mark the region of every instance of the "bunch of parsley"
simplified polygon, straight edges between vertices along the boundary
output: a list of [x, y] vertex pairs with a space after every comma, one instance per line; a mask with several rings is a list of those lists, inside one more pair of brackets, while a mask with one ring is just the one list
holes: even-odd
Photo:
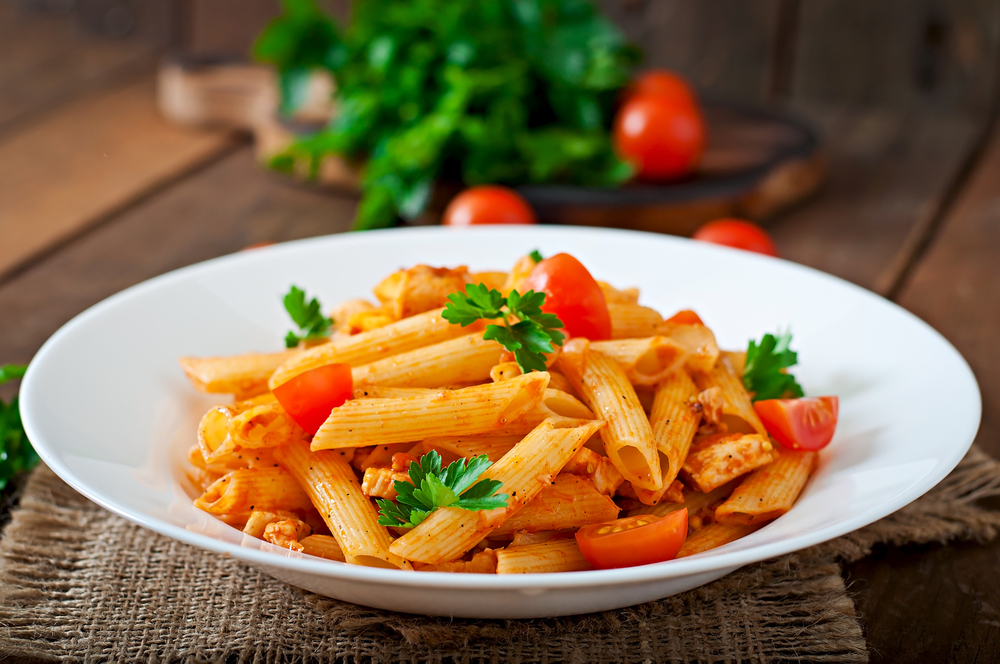
[[392, 226], [399, 216], [410, 220], [425, 211], [436, 179], [472, 184], [494, 183], [513, 185], [556, 182], [592, 186], [615, 186], [629, 179], [634, 170], [615, 155], [610, 137], [615, 97], [639, 59], [639, 51], [586, 0], [357, 0], [350, 26], [342, 32], [309, 0], [284, 0], [284, 14], [265, 29], [254, 48], [255, 57], [278, 68], [285, 111], [295, 108], [305, 72], [314, 67], [327, 69], [336, 78], [336, 116], [325, 129], [296, 143], [272, 161], [272, 167], [292, 171], [298, 163], [307, 163], [315, 175], [323, 158], [334, 154], [365, 162], [362, 180], [363, 197], [354, 223], [357, 230]]
[[[27, 438], [21, 420], [17, 396], [14, 396], [11, 402], [7, 405], [0, 399], [0, 489], [4, 488], [10, 479], [20, 472], [33, 468], [38, 463], [39, 458]], [[0, 367], [0, 384], [23, 377], [27, 367], [23, 365], [7, 365]]]

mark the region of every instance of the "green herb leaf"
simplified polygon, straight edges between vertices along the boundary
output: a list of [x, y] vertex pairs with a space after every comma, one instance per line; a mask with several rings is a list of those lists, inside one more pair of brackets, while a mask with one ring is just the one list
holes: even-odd
[[[557, 330], [564, 327], [562, 321], [555, 315], [542, 312], [541, 307], [545, 300], [545, 294], [529, 291], [523, 295], [514, 290], [505, 299], [499, 291], [489, 289], [483, 284], [469, 284], [464, 294], [459, 291], [448, 296], [449, 302], [442, 315], [445, 320], [465, 327], [480, 319], [490, 320], [503, 319], [503, 325], [491, 324], [487, 326], [483, 338], [496, 341], [515, 355], [515, 359], [525, 374], [531, 371], [544, 371], [546, 367], [544, 354], [554, 352], [553, 345], [562, 345], [566, 336]], [[518, 322], [511, 324], [509, 316], [517, 317]]]
[[753, 401], [784, 398], [804, 397], [804, 391], [792, 375], [784, 371], [797, 363], [797, 354], [789, 348], [792, 336], [790, 331], [777, 335], [765, 334], [759, 344], [751, 340], [748, 346], [742, 383], [752, 396]]
[[284, 307], [299, 328], [299, 332], [290, 331], [286, 336], [285, 341], [286, 347], [291, 348], [295, 347], [302, 341], [309, 341], [323, 338], [329, 335], [329, 330], [333, 323], [333, 319], [322, 316], [319, 301], [315, 297], [307, 303], [305, 297], [305, 292], [292, 284], [290, 291], [283, 298]]
[[477, 482], [480, 475], [493, 464], [483, 455], [468, 459], [458, 459], [442, 471], [440, 454], [432, 450], [416, 463], [411, 463], [409, 471], [411, 482], [395, 481], [393, 486], [397, 494], [396, 502], [384, 499], [377, 500], [380, 524], [395, 527], [415, 527], [438, 507], [452, 506], [473, 511], [493, 509], [506, 506], [509, 495], [495, 493], [503, 483], [496, 480], [483, 479]]
[[530, 252], [529, 256], [536, 264], [542, 261], [543, 257], [541, 253], [537, 249]]
[[[39, 462], [39, 458], [28, 440], [22, 424], [19, 409], [18, 398], [15, 396], [8, 405], [0, 399], [0, 489], [4, 488], [10, 480], [17, 474], [31, 469]], [[25, 365], [5, 365], [0, 368], [0, 384], [23, 377], [27, 368]]]

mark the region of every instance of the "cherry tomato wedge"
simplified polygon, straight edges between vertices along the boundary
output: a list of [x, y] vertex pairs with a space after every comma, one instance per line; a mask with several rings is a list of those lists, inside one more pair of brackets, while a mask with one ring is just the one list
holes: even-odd
[[688, 530], [688, 513], [686, 508], [661, 517], [646, 515], [624, 518], [609, 522], [588, 525], [576, 532], [576, 539], [582, 553], [594, 567], [605, 569], [643, 565], [670, 560], [676, 557], [686, 539]]
[[273, 393], [277, 400], [293, 420], [307, 432], [314, 435], [330, 414], [332, 409], [339, 406], [352, 397], [353, 387], [352, 372], [349, 364], [339, 363], [326, 365], [302, 373], [273, 389]]
[[767, 232], [758, 225], [746, 220], [736, 219], [719, 219], [707, 223], [700, 227], [692, 236], [696, 240], [732, 247], [775, 257], [779, 255], [776, 246]]
[[668, 70], [654, 69], [642, 73], [633, 83], [628, 86], [627, 93], [629, 98], [642, 95], [657, 95], [688, 103], [692, 105], [697, 105], [697, 98], [691, 87], [685, 79], [677, 74]]
[[640, 179], [651, 181], [661, 181], [675, 179], [689, 174], [695, 170], [700, 160], [706, 141], [705, 123], [697, 107], [689, 102], [653, 94], [631, 97], [623, 104], [615, 118], [613, 132], [615, 149], [621, 158], [634, 166]]
[[693, 310], [683, 310], [678, 312], [671, 317], [665, 320], [665, 322], [670, 323], [684, 325], [699, 325], [704, 326], [702, 319]]
[[592, 341], [611, 339], [611, 321], [603, 291], [588, 270], [574, 257], [568, 254], [560, 253], [539, 262], [525, 281], [524, 290], [532, 290], [545, 293], [546, 299], [542, 307], [543, 311], [557, 315], [564, 324], [566, 333], [572, 337], [584, 337]]
[[472, 187], [463, 191], [453, 199], [446, 209], [442, 219], [443, 225], [458, 226], [501, 224], [537, 224], [537, 217], [527, 201], [513, 190], [506, 187], [489, 185]]
[[822, 397], [806, 397], [794, 399], [784, 399], [762, 400], [754, 403], [754, 408], [768, 432], [777, 442], [787, 448], [795, 450], [819, 450], [828, 445], [834, 434], [838, 418], [839, 400], [835, 395]]

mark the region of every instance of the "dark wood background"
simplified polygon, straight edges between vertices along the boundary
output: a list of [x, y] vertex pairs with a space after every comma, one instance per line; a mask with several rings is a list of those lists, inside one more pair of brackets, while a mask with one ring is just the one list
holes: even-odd
[[[1000, 138], [994, 132], [1000, 64], [1000, 2], [985, 0], [601, 0], [605, 10], [647, 51], [646, 65], [669, 67], [684, 73], [706, 93], [788, 108], [812, 121], [823, 133], [830, 173], [823, 189], [811, 200], [769, 223], [784, 257], [833, 273], [896, 301], [937, 327], [968, 358], [984, 392], [984, 419], [977, 443], [1000, 457], [1000, 350]], [[153, 100], [156, 64], [167, 51], [242, 54], [278, 6], [269, 0], [0, 0], [0, 362], [28, 361], [44, 340], [76, 313], [123, 288], [170, 269], [235, 251], [254, 242], [287, 240], [347, 230], [356, 201], [286, 184], [256, 165], [247, 137], [224, 132], [195, 132], [170, 126], [158, 117]], [[872, 556], [844, 569], [876, 662], [1000, 661], [1000, 542], [881, 548]], [[348, 11], [346, 1], [327, 3], [342, 18]]]

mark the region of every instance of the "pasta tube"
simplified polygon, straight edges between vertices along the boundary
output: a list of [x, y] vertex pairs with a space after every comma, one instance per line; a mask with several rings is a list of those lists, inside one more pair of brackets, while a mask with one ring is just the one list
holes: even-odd
[[248, 468], [236, 470], [219, 479], [208, 487], [202, 496], [195, 500], [195, 505], [206, 512], [217, 515], [228, 514], [249, 513], [255, 509], [267, 511], [288, 510], [308, 510], [312, 505], [309, 498], [296, 481], [294, 477], [282, 468]]
[[472, 333], [457, 338], [398, 354], [372, 363], [354, 367], [352, 373], [354, 385], [360, 387], [368, 385], [429, 388], [483, 382], [490, 379], [490, 373], [503, 349], [496, 341], [482, 339], [482, 333]]
[[269, 378], [269, 385], [271, 389], [304, 372], [330, 363], [346, 363], [356, 366], [468, 334], [470, 330], [450, 323], [441, 317], [442, 309], [437, 309], [403, 319], [388, 325], [350, 336], [300, 352], [280, 365]]
[[660, 462], [649, 421], [632, 386], [620, 365], [610, 358], [589, 348], [587, 339], [573, 339], [566, 344], [558, 362], [559, 367], [575, 386], [585, 401], [598, 417], [605, 419], [608, 424], [601, 434], [607, 455], [626, 479], [636, 486], [652, 490], [660, 489], [662, 485]]
[[604, 423], [600, 421], [592, 421], [577, 427], [560, 429], [547, 421], [539, 425], [510, 451], [483, 473], [482, 478], [496, 480], [502, 483], [497, 493], [509, 495], [507, 507], [494, 510], [475, 512], [453, 507], [438, 508], [414, 528], [392, 543], [391, 552], [408, 560], [436, 564], [456, 559], [474, 546], [539, 494], [550, 483], [551, 479]]
[[497, 574], [547, 573], [589, 570], [593, 568], [580, 551], [575, 539], [563, 539], [546, 542], [506, 548], [497, 552]]
[[633, 303], [622, 303], [609, 301], [607, 305], [612, 324], [612, 339], [643, 338], [658, 335], [657, 328], [663, 320], [662, 315], [656, 310]]
[[614, 520], [618, 517], [619, 509], [610, 497], [598, 491], [592, 482], [580, 476], [566, 473], [561, 473], [555, 478], [554, 482], [503, 524], [494, 534], [503, 535], [522, 530], [533, 532], [553, 530], [576, 529], [592, 523], [597, 523]]
[[766, 437], [768, 434], [754, 408], [750, 397], [743, 385], [742, 381], [731, 366], [729, 358], [723, 356], [709, 372], [693, 372], [693, 377], [699, 389], [704, 390], [718, 386], [723, 402], [723, 420], [730, 432], [747, 433], [757, 433]]
[[737, 488], [727, 501], [716, 509], [715, 517], [719, 522], [734, 525], [749, 525], [774, 519], [788, 512], [805, 485], [816, 464], [818, 456], [816, 452], [787, 450], [778, 446], [776, 460], [754, 471]]
[[713, 549], [741, 538], [759, 529], [764, 524], [746, 525], [732, 525], [720, 523], [714, 523], [691, 532], [678, 553], [677, 558], [681, 558]]
[[685, 352], [681, 347], [665, 337], [652, 337], [595, 342], [591, 342], [590, 349], [611, 357], [622, 366], [630, 382], [634, 385], [655, 385], [665, 378], [685, 360]]
[[657, 449], [660, 454], [662, 480], [663, 484], [660, 489], [653, 491], [641, 488], [635, 488], [636, 497], [645, 504], [654, 505], [660, 501], [665, 493], [676, 478], [689, 451], [699, 423], [699, 417], [691, 410], [690, 399], [697, 394], [697, 389], [692, 379], [684, 368], [680, 368], [657, 386], [650, 416], [650, 423]]
[[305, 490], [311, 502], [320, 513], [349, 563], [375, 567], [412, 569], [408, 562], [389, 551], [391, 538], [386, 528], [378, 523], [378, 516], [374, 506], [364, 494], [351, 466], [338, 454], [331, 452], [310, 452], [306, 442], [292, 442], [278, 448], [275, 454], [279, 462]]
[[289, 350], [284, 352], [270, 353], [254, 353], [235, 356], [199, 358], [191, 357], [181, 357], [179, 361], [183, 370], [194, 386], [202, 392], [233, 394], [242, 399], [266, 392], [268, 388], [268, 380], [278, 367], [300, 354], [300, 350]]
[[690, 371], [708, 372], [714, 367], [720, 355], [720, 351], [713, 332], [705, 325], [688, 325], [672, 323], [664, 321], [656, 329], [655, 333], [667, 337], [683, 349], [687, 354], [685, 362], [687, 367]]
[[443, 390], [433, 394], [397, 399], [373, 399], [351, 400], [333, 410], [312, 441], [312, 450], [363, 446], [375, 443], [382, 445], [423, 440], [429, 437], [474, 435], [492, 432], [521, 417], [542, 399], [548, 380], [548, 373], [533, 372], [514, 379], [455, 390]]

